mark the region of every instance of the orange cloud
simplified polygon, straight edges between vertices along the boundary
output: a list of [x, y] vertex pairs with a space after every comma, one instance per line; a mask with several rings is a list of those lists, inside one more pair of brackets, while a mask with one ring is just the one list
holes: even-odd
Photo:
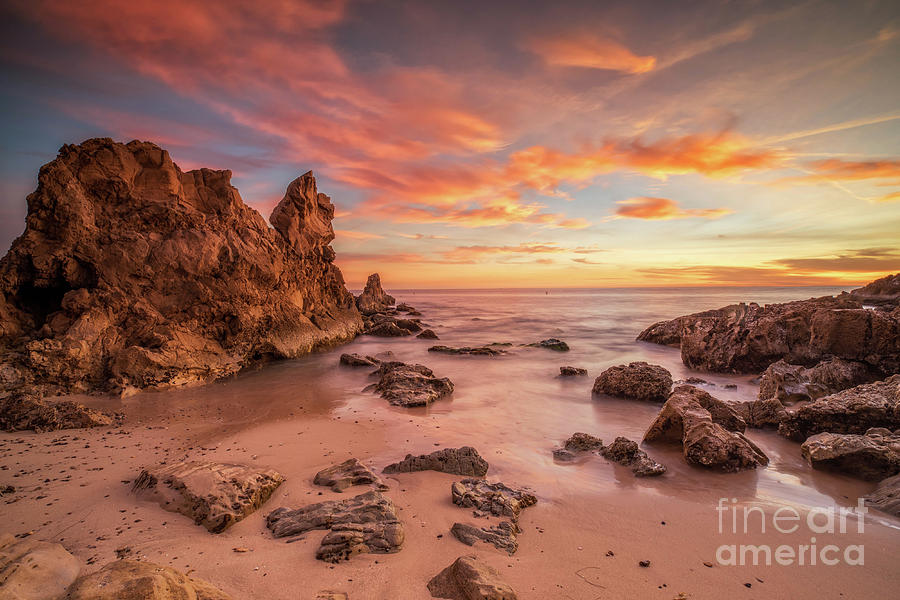
[[577, 67], [617, 71], [634, 74], [644, 73], [652, 70], [656, 64], [656, 58], [652, 56], [638, 56], [621, 43], [613, 39], [581, 34], [552, 37], [532, 37], [524, 43], [525, 48], [541, 57], [547, 64], [555, 66]]
[[900, 191], [896, 192], [893, 192], [882, 196], [876, 199], [877, 202], [887, 202], [900, 201]]
[[344, 238], [359, 240], [382, 239], [385, 237], [378, 234], [360, 231], [348, 230], [335, 230], [335, 232], [337, 239]]
[[488, 246], [484, 245], [460, 246], [442, 253], [445, 260], [456, 263], [474, 263], [491, 257], [517, 255], [529, 255], [575, 253], [579, 254], [602, 252], [600, 248], [588, 248], [584, 247], [572, 248], [561, 247], [553, 243], [539, 243], [533, 242], [510, 246]]
[[895, 271], [900, 270], [900, 252], [892, 248], [870, 248], [866, 249], [852, 250], [840, 254], [824, 257], [779, 259], [771, 263], [799, 272], [809, 273], [813, 272], [862, 273], [876, 273], [884, 271]]
[[727, 209], [718, 208], [714, 209], [682, 209], [678, 203], [670, 199], [654, 197], [637, 197], [616, 202], [619, 206], [616, 210], [613, 219], [620, 218], [629, 218], [651, 220], [669, 220], [689, 218], [697, 218], [716, 219], [734, 212]]
[[821, 161], [812, 162], [807, 165], [815, 173], [809, 178], [822, 178], [834, 180], [855, 180], [878, 179], [888, 179], [900, 182], [900, 160], [847, 161], [839, 159], [830, 159]]

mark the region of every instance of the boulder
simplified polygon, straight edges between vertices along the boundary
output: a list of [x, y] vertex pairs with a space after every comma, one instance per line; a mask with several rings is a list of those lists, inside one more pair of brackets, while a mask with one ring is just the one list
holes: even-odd
[[395, 298], [385, 293], [382, 287], [379, 273], [369, 275], [365, 288], [362, 293], [356, 298], [356, 304], [360, 312], [364, 314], [372, 314], [383, 310], [395, 304]]
[[900, 475], [896, 475], [881, 481], [876, 489], [865, 497], [865, 503], [866, 505], [896, 517], [900, 517]]
[[800, 401], [812, 400], [872, 381], [869, 369], [864, 363], [834, 358], [820, 362], [813, 368], [806, 368], [801, 365], [792, 365], [780, 360], [770, 365], [763, 373], [760, 380], [759, 400], [775, 398], [783, 404], [787, 405]]
[[202, 461], [189, 461], [143, 470], [133, 484], [131, 489], [140, 496], [157, 502], [166, 510], [183, 514], [213, 533], [220, 533], [253, 512], [266, 502], [278, 486], [284, 481], [284, 477], [275, 471], [234, 464], [225, 464]]
[[381, 361], [374, 357], [370, 356], [363, 356], [355, 353], [351, 354], [345, 353], [340, 356], [339, 362], [343, 365], [355, 367], [368, 366], [375, 366], [379, 365]]
[[231, 600], [231, 597], [205, 581], [189, 577], [172, 568], [147, 562], [140, 562], [132, 560], [120, 560], [108, 564], [98, 571], [79, 578], [69, 590], [65, 600]]
[[570, 366], [561, 366], [560, 369], [560, 376], [566, 377], [571, 376], [586, 376], [588, 373], [586, 369]]
[[639, 448], [637, 443], [627, 438], [620, 436], [611, 444], [601, 449], [600, 453], [606, 458], [621, 465], [630, 467], [635, 475], [641, 477], [662, 475], [667, 471], [666, 467], [650, 458], [644, 451]]
[[875, 427], [884, 427], [891, 430], [900, 429], [900, 375], [895, 375], [883, 381], [861, 385], [816, 400], [812, 402], [787, 409], [779, 425], [779, 433], [800, 442], [812, 435], [823, 432], [863, 434], [869, 429]]
[[355, 485], [372, 485], [377, 489], [383, 491], [389, 489], [374, 472], [364, 465], [357, 458], [351, 458], [344, 462], [319, 471], [314, 478], [314, 484], [329, 487], [336, 492], [341, 492]]
[[488, 346], [476, 347], [451, 347], [443, 345], [437, 345], [429, 348], [429, 352], [449, 354], [460, 355], [475, 355], [494, 356], [506, 354], [506, 351], [498, 348]]
[[524, 490], [513, 489], [501, 483], [490, 483], [482, 479], [467, 478], [459, 482], [454, 482], [451, 486], [451, 498], [453, 503], [464, 508], [473, 508], [482, 513], [511, 518], [513, 522], [517, 523], [521, 510], [537, 503], [537, 498], [532, 494]]
[[326, 529], [331, 530], [323, 538], [316, 553], [316, 558], [328, 562], [339, 562], [360, 553], [394, 553], [399, 551], [404, 541], [404, 530], [393, 502], [378, 491], [371, 491], [348, 499], [322, 502], [297, 509], [278, 508], [267, 516], [266, 521], [275, 538], [296, 536], [315, 529]]
[[748, 427], [761, 428], [769, 426], [778, 427], [785, 414], [785, 407], [776, 397], [735, 403], [733, 407], [744, 420]]
[[673, 382], [670, 372], [661, 366], [649, 364], [645, 362], [633, 362], [627, 365], [620, 365], [611, 367], [601, 373], [594, 382], [593, 393], [598, 394], [603, 393], [614, 396], [652, 401], [665, 401], [671, 390]]
[[557, 448], [553, 450], [553, 455], [557, 460], [568, 461], [575, 459], [578, 454], [582, 454], [586, 452], [598, 451], [603, 448], [603, 443], [601, 439], [589, 434], [579, 432], [574, 434], [566, 440], [561, 448]]
[[450, 395], [454, 388], [449, 378], [437, 378], [431, 370], [422, 365], [412, 365], [395, 361], [381, 363], [379, 370], [375, 372], [379, 377], [379, 381], [373, 388], [392, 405], [407, 407], [423, 406]]
[[29, 538], [18, 540], [10, 534], [2, 534], [0, 538], [0, 597], [4, 600], [57, 600], [63, 598], [67, 588], [75, 581], [82, 567], [82, 562], [72, 555], [60, 544], [44, 542]]
[[454, 523], [450, 531], [458, 540], [467, 545], [474, 546], [476, 542], [481, 541], [493, 545], [498, 549], [506, 551], [510, 555], [514, 554], [518, 548], [517, 538], [519, 531], [519, 527], [509, 521], [500, 521], [497, 526], [487, 527], [479, 527], [462, 523]]
[[232, 172], [204, 169], [182, 172], [166, 151], [147, 141], [121, 144], [104, 137], [62, 147], [57, 158], [40, 169], [37, 188], [29, 197], [26, 228], [0, 263], [0, 356], [4, 385], [22, 386], [43, 394], [98, 392], [126, 393], [133, 389], [178, 386], [231, 375], [245, 368], [275, 358], [291, 358], [353, 339], [361, 327], [361, 318], [334, 262], [332, 219], [335, 209], [326, 195], [318, 193], [312, 172], [293, 180], [271, 218], [272, 228], [259, 213], [245, 204], [230, 181]]
[[368, 327], [364, 330], [364, 334], [379, 337], [402, 337], [412, 335], [413, 331], [399, 326], [396, 321], [383, 321]]
[[894, 434], [888, 430], [880, 428], [872, 428], [864, 435], [828, 433], [820, 433], [810, 437], [801, 445], [801, 454], [816, 469], [836, 470], [861, 479], [876, 481], [896, 475], [900, 472], [900, 433]]
[[68, 400], [53, 400], [26, 393], [16, 392], [0, 400], [0, 429], [9, 432], [24, 430], [32, 430], [36, 432], [53, 431], [64, 429], [84, 428], [110, 425], [115, 421], [112, 417], [100, 411], [88, 408], [78, 403]]
[[478, 453], [474, 448], [466, 446], [459, 448], [447, 448], [424, 455], [414, 456], [408, 453], [403, 461], [386, 466], [383, 470], [383, 474], [404, 473], [429, 470], [465, 476], [471, 476], [482, 477], [486, 475], [489, 465]]
[[416, 337], [422, 339], [438, 340], [440, 339], [436, 333], [431, 329], [425, 329], [419, 333]]
[[515, 592], [502, 578], [498, 571], [480, 561], [475, 555], [460, 557], [429, 581], [427, 586], [432, 597], [454, 600], [518, 600]]
[[527, 345], [531, 347], [538, 347], [556, 351], [569, 351], [569, 347], [564, 341], [554, 338], [550, 338], [529, 344]]

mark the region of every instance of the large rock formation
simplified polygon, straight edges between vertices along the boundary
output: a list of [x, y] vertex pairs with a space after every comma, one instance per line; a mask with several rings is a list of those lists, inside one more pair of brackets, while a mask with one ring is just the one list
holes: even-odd
[[801, 446], [802, 456], [815, 468], [841, 471], [858, 478], [875, 481], [900, 474], [900, 431], [893, 435], [888, 429], [874, 428], [867, 431], [865, 435], [822, 433], [810, 437]]
[[360, 312], [367, 315], [383, 311], [395, 304], [395, 298], [389, 295], [383, 290], [379, 273], [374, 273], [369, 276], [364, 290], [356, 300], [356, 304]]
[[3, 387], [37, 386], [43, 393], [121, 390], [178, 385], [225, 376], [269, 358], [293, 357], [354, 338], [363, 323], [333, 259], [331, 220], [335, 209], [326, 195], [318, 193], [311, 172], [293, 181], [271, 217], [272, 229], [259, 213], [246, 205], [230, 182], [231, 172], [206, 169], [182, 172], [166, 151], [149, 142], [116, 143], [105, 138], [62, 147], [57, 158], [40, 169], [37, 190], [29, 195], [26, 228], [0, 263], [0, 377]]
[[0, 600], [54, 600], [63, 598], [67, 588], [76, 580], [83, 564], [59, 544], [40, 541], [28, 538], [21, 540], [16, 539], [9, 533], [0, 536]]
[[792, 365], [781, 360], [770, 365], [762, 374], [758, 396], [760, 400], [775, 398], [785, 405], [804, 400], [812, 400], [862, 384], [872, 381], [872, 376], [864, 363], [832, 358], [824, 361], [811, 368], [805, 368], [801, 365]]
[[[654, 324], [639, 335], [638, 340], [671, 345], [680, 345], [682, 360], [688, 367], [710, 371], [744, 373], [761, 372], [774, 362], [783, 359], [790, 363], [811, 366], [830, 356], [864, 363], [882, 376], [900, 371], [900, 304], [897, 298], [881, 290], [894, 287], [896, 275], [876, 288], [865, 287], [848, 294], [772, 305], [740, 304], [694, 314]], [[864, 307], [876, 294], [883, 300], [876, 311]]]
[[71, 588], [65, 598], [71, 600], [231, 600], [231, 597], [203, 580], [192, 578], [172, 568], [147, 562], [141, 562], [130, 560], [121, 560], [108, 564], [98, 571], [79, 578]]

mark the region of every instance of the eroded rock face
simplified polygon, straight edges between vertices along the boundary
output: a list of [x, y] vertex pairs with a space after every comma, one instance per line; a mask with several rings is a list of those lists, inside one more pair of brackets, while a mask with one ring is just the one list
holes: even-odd
[[139, 477], [133, 482], [132, 490], [139, 495], [158, 502], [164, 509], [186, 515], [213, 533], [219, 533], [258, 509], [284, 480], [283, 476], [275, 471], [258, 469], [242, 465], [193, 461], [176, 463], [142, 471]]
[[900, 475], [896, 475], [883, 480], [874, 491], [865, 497], [865, 503], [866, 505], [896, 517], [900, 517]]
[[69, 400], [55, 400], [45, 399], [33, 394], [16, 392], [7, 397], [0, 399], [0, 429], [10, 432], [24, 430], [32, 430], [39, 432], [110, 425], [114, 422], [113, 417]]
[[411, 365], [400, 362], [382, 362], [378, 371], [379, 381], [373, 388], [392, 405], [408, 407], [423, 406], [450, 395], [453, 390], [453, 385], [449, 378], [437, 378], [431, 370], [422, 365]]
[[428, 582], [428, 589], [433, 598], [441, 598], [453, 600], [517, 600], [518, 596], [510, 586], [504, 582], [500, 574], [495, 569], [480, 561], [475, 555], [460, 557]]
[[364, 314], [372, 314], [387, 309], [395, 304], [395, 298], [385, 293], [382, 287], [380, 276], [377, 272], [369, 276], [364, 290], [356, 300], [357, 308]]
[[537, 503], [537, 498], [532, 494], [524, 490], [513, 489], [501, 483], [490, 483], [482, 479], [467, 478], [459, 482], [454, 482], [451, 486], [451, 498], [453, 503], [464, 508], [473, 508], [482, 513], [511, 518], [513, 522], [517, 523], [521, 510]]
[[822, 433], [810, 437], [801, 446], [802, 455], [814, 468], [840, 471], [858, 478], [877, 481], [900, 473], [900, 433], [894, 434], [884, 428], [872, 428], [865, 435]]
[[885, 375], [900, 371], [900, 306], [896, 299], [886, 299], [878, 311], [862, 307], [869, 297], [866, 292], [857, 291], [850, 294], [762, 306], [754, 303], [733, 305], [654, 324], [639, 335], [638, 340], [671, 345], [680, 344], [683, 363], [692, 368], [710, 371], [744, 373], [761, 372], [771, 364], [782, 359], [792, 364], [812, 365], [830, 356], [864, 363], [878, 374]]
[[505, 550], [510, 555], [514, 554], [518, 548], [517, 540], [519, 529], [515, 524], [507, 521], [501, 521], [496, 526], [486, 527], [478, 527], [462, 523], [454, 523], [450, 531], [458, 540], [467, 545], [474, 546], [476, 542], [481, 541], [492, 545], [501, 550]]
[[782, 360], [773, 363], [763, 373], [760, 381], [759, 400], [775, 398], [785, 405], [800, 401], [812, 400], [865, 383], [872, 381], [872, 376], [868, 367], [863, 363], [833, 358], [821, 362], [812, 368], [806, 368], [800, 365], [791, 365]]
[[350, 487], [357, 485], [372, 485], [377, 489], [383, 491], [389, 489], [372, 470], [365, 466], [357, 458], [351, 458], [344, 462], [319, 471], [314, 478], [314, 484], [329, 487], [336, 492], [342, 492]]
[[633, 362], [627, 365], [620, 365], [611, 367], [604, 371], [595, 381], [593, 388], [595, 394], [603, 393], [614, 396], [652, 401], [665, 401], [672, 389], [673, 381], [670, 372], [661, 366], [649, 364], [645, 362]]
[[293, 181], [272, 216], [273, 230], [257, 212], [246, 205], [230, 182], [231, 172], [202, 169], [183, 173], [164, 150], [148, 142], [117, 143], [105, 138], [62, 147], [57, 159], [41, 168], [36, 191], [28, 197], [27, 227], [0, 263], [0, 360], [18, 371], [25, 385], [44, 393], [110, 391], [173, 386], [225, 376], [266, 359], [297, 356], [352, 339], [361, 328], [360, 316], [333, 260], [331, 219], [334, 210], [327, 196], [318, 193], [311, 172]]
[[189, 577], [174, 569], [152, 563], [129, 560], [119, 560], [105, 566], [97, 572], [79, 578], [72, 587], [65, 598], [71, 600], [231, 600], [231, 597], [205, 581]]
[[883, 381], [862, 385], [821, 398], [807, 404], [789, 408], [780, 423], [779, 433], [797, 441], [803, 441], [809, 436], [823, 432], [863, 434], [872, 427], [882, 427], [892, 430], [900, 428], [900, 375], [895, 375]]
[[620, 436], [611, 444], [601, 449], [601, 454], [606, 458], [624, 466], [630, 466], [634, 475], [640, 477], [657, 476], [666, 473], [666, 467], [650, 458], [644, 451], [639, 448], [637, 443], [627, 438]]
[[415, 456], [408, 454], [404, 460], [390, 465], [383, 469], [383, 473], [400, 473], [430, 470], [466, 476], [484, 477], [490, 465], [478, 453], [474, 448], [466, 446], [459, 448], [447, 448], [424, 455]]
[[739, 413], [749, 427], [760, 428], [772, 426], [777, 428], [785, 415], [785, 407], [777, 398], [771, 397], [772, 398], [754, 400], [740, 403], [734, 405], [735, 410]]
[[324, 536], [315, 557], [326, 562], [339, 562], [360, 553], [393, 553], [399, 551], [404, 540], [404, 529], [392, 501], [375, 490], [344, 500], [323, 502], [296, 509], [280, 508], [267, 515], [267, 526], [276, 538], [293, 536], [317, 529], [330, 529], [329, 533]]
[[19, 541], [9, 533], [0, 535], [0, 598], [7, 600], [55, 600], [63, 598], [66, 590], [77, 578], [82, 566], [81, 561], [74, 557], [60, 544], [44, 542], [28, 538]]

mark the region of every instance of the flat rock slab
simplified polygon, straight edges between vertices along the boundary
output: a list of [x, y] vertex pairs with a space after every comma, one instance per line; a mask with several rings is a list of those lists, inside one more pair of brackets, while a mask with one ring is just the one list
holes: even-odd
[[494, 356], [506, 354], [505, 350], [489, 346], [473, 347], [453, 347], [442, 345], [437, 345], [427, 348], [429, 352], [457, 355], [469, 355]]
[[344, 462], [319, 471], [314, 478], [314, 484], [329, 487], [336, 492], [342, 492], [353, 485], [372, 485], [377, 489], [383, 491], [389, 489], [374, 472], [364, 465], [357, 458], [351, 458]]
[[858, 478], [875, 481], [900, 474], [900, 434], [894, 434], [885, 429], [878, 428], [867, 431], [865, 435], [827, 433], [821, 433], [810, 437], [801, 446], [801, 454], [814, 468], [840, 471]]
[[10, 534], [3, 534], [0, 538], [0, 597], [4, 600], [54, 600], [63, 597], [67, 588], [76, 580], [83, 564], [59, 544], [28, 539], [18, 540]]
[[142, 471], [132, 486], [132, 490], [139, 495], [156, 501], [167, 510], [184, 514], [213, 533], [219, 533], [256, 510], [268, 499], [285, 478], [275, 471], [259, 469], [243, 465], [193, 461], [172, 464]]
[[453, 503], [463, 508], [473, 508], [482, 513], [511, 518], [516, 523], [522, 510], [537, 503], [537, 498], [532, 494], [524, 490], [513, 489], [501, 483], [490, 483], [480, 479], [468, 478], [458, 482], [454, 482], [451, 486], [451, 498]]
[[431, 370], [422, 365], [411, 365], [400, 362], [383, 362], [375, 373], [379, 376], [379, 381], [373, 388], [392, 405], [407, 407], [423, 406], [450, 395], [453, 391], [454, 387], [449, 378], [437, 378]]
[[430, 580], [427, 587], [432, 597], [454, 600], [518, 600], [515, 592], [501, 577], [498, 571], [481, 561], [475, 556], [462, 556], [455, 561]]
[[330, 529], [322, 540], [316, 554], [316, 558], [328, 562], [339, 562], [360, 553], [394, 553], [399, 551], [405, 538], [403, 526], [392, 501], [377, 491], [371, 491], [348, 499], [322, 502], [296, 509], [278, 508], [266, 517], [267, 526], [276, 538], [295, 536], [316, 529]]
[[474, 448], [467, 446], [459, 448], [447, 448], [424, 455], [414, 456], [409, 454], [400, 462], [389, 465], [383, 469], [383, 473], [405, 473], [430, 470], [465, 476], [483, 477], [489, 469], [489, 465]]
[[866, 505], [896, 517], [900, 517], [900, 475], [896, 475], [883, 480], [874, 491], [865, 497], [865, 503]]
[[613, 443], [604, 447], [600, 451], [605, 458], [622, 465], [630, 467], [635, 475], [641, 477], [662, 475], [667, 471], [666, 467], [650, 458], [644, 451], [639, 448], [637, 443], [625, 437], [617, 437]]
[[189, 577], [174, 569], [152, 563], [129, 560], [121, 560], [108, 564], [98, 571], [78, 579], [69, 591], [65, 600], [231, 600], [231, 597], [207, 582]]
[[94, 427], [113, 424], [113, 418], [102, 412], [68, 400], [56, 401], [47, 399], [31, 394], [14, 394], [0, 400], [0, 429], [9, 432], [24, 430], [33, 430], [37, 432]]
[[519, 533], [519, 526], [507, 521], [501, 521], [497, 526], [487, 527], [479, 527], [463, 523], [454, 523], [450, 532], [462, 543], [471, 546], [480, 541], [493, 545], [498, 549], [506, 551], [511, 555], [517, 551], [518, 547], [517, 537]]
[[669, 395], [673, 384], [671, 373], [663, 367], [643, 362], [633, 362], [626, 365], [619, 365], [611, 367], [602, 372], [596, 379], [592, 390], [594, 394], [604, 393], [612, 396], [651, 401], [665, 401]]

